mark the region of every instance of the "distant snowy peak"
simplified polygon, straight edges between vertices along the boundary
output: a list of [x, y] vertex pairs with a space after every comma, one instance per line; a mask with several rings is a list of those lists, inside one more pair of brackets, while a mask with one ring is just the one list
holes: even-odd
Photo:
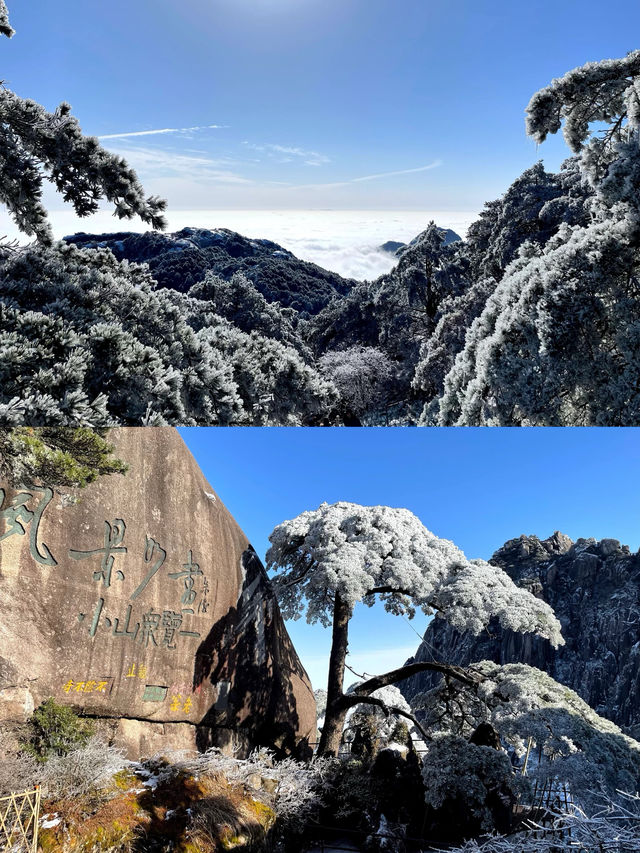
[[[408, 248], [417, 246], [423, 239], [428, 229], [419, 234], [411, 240], [408, 244], [397, 241], [390, 240], [379, 246], [379, 250], [400, 257]], [[451, 229], [443, 228], [436, 229], [444, 236], [443, 245], [447, 245], [451, 243], [462, 239], [456, 232]]]

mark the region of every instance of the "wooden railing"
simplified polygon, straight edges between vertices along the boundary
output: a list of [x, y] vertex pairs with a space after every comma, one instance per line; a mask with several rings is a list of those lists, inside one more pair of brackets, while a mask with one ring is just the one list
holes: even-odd
[[38, 845], [38, 832], [41, 795], [40, 789], [37, 785], [35, 789], [21, 793], [13, 793], [7, 796], [0, 797], [0, 853], [37, 853]]

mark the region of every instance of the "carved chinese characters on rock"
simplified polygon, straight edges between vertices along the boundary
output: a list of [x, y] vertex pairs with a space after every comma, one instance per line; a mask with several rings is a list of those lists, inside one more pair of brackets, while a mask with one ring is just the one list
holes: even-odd
[[5, 530], [0, 535], [0, 541], [15, 535], [26, 536], [28, 528], [31, 557], [42, 565], [56, 566], [57, 564], [47, 545], [39, 542], [39, 527], [42, 516], [53, 496], [53, 491], [48, 488], [34, 487], [18, 493], [7, 504], [5, 491], [0, 488], [0, 520], [5, 522]]
[[[163, 543], [146, 532], [141, 542], [140, 531], [132, 538], [125, 518], [109, 517], [95, 520], [95, 527], [89, 527], [82, 547], [67, 547], [65, 553], [57, 553], [58, 547], [48, 547], [41, 534], [43, 517], [52, 510], [53, 491], [49, 488], [35, 485], [17, 492], [11, 498], [0, 488], [0, 543], [12, 537], [27, 537], [30, 557], [40, 565], [48, 567], [54, 574], [72, 567], [74, 576], [81, 572], [85, 587], [95, 588], [95, 598], [77, 610], [77, 627], [92, 644], [125, 643], [127, 667], [118, 678], [94, 672], [67, 672], [58, 688], [68, 695], [87, 694], [108, 695], [126, 685], [129, 689], [137, 685], [144, 701], [171, 701], [173, 713], [189, 714], [193, 701], [186, 695], [168, 695], [168, 686], [145, 683], [151, 678], [150, 665], [154, 650], [172, 655], [185, 643], [193, 643], [201, 638], [204, 618], [211, 608], [209, 580], [201, 567], [195, 549]], [[149, 605], [149, 599], [162, 605]]]

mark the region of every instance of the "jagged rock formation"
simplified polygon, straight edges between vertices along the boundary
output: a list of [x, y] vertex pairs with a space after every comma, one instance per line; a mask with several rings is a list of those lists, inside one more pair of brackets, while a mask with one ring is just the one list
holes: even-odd
[[109, 435], [118, 456], [130, 465], [128, 474], [102, 477], [85, 489], [57, 495], [45, 482], [18, 489], [0, 488], [0, 721], [20, 722], [49, 695], [106, 724], [116, 743], [125, 745], [133, 757], [173, 748], [219, 746], [246, 750], [264, 744], [288, 753], [304, 751], [305, 742], [315, 736], [316, 712], [311, 685], [288, 636], [266, 573], [247, 539], [206, 480], [175, 429], [153, 428], [113, 429]]
[[276, 243], [265, 239], [250, 239], [224, 228], [213, 230], [188, 227], [171, 234], [152, 232], [142, 234], [123, 232], [99, 235], [80, 233], [65, 238], [66, 242], [73, 243], [87, 248], [108, 247], [118, 259], [148, 264], [152, 274], [160, 286], [186, 292], [210, 272], [228, 281], [235, 273], [243, 273], [269, 302], [279, 301], [282, 306], [311, 314], [317, 313], [335, 297], [347, 294], [356, 282], [297, 258], [293, 254]]
[[[500, 566], [521, 586], [525, 586], [552, 606], [561, 622], [566, 645], [555, 651], [547, 642], [532, 635], [521, 635], [493, 626], [479, 638], [461, 634], [437, 618], [431, 622], [413, 661], [437, 659], [460, 664], [486, 659], [500, 663], [523, 662], [546, 671], [555, 679], [573, 689], [599, 713], [621, 726], [627, 733], [640, 738], [640, 554], [631, 554], [628, 547], [613, 539], [580, 539], [574, 543], [562, 533], [557, 532], [543, 542], [534, 536], [525, 536], [509, 541], [495, 553], [490, 562]], [[425, 672], [398, 685], [407, 698], [432, 687], [440, 678]]]

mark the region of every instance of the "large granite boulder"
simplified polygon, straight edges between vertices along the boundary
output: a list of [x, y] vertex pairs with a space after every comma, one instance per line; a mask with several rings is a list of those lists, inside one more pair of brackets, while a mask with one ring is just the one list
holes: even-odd
[[[614, 539], [580, 539], [574, 542], [562, 533], [557, 532], [544, 541], [535, 536], [523, 536], [509, 541], [493, 555], [490, 562], [506, 571], [514, 581], [551, 605], [560, 621], [566, 644], [555, 651], [547, 641], [532, 634], [519, 634], [490, 624], [488, 631], [476, 637], [458, 631], [439, 619], [433, 619], [412, 662], [436, 659], [462, 665], [485, 659], [500, 663], [522, 662], [546, 671], [556, 680], [574, 690], [601, 715], [613, 721], [628, 734], [640, 739], [640, 553], [631, 554], [627, 546]], [[407, 699], [436, 685], [440, 677], [426, 671], [398, 685]]]
[[283, 754], [303, 753], [315, 735], [316, 713], [312, 688], [289, 638], [264, 568], [239, 527], [213, 490], [174, 428], [125, 428], [109, 432], [118, 456], [130, 465], [127, 475], [103, 476], [85, 489], [56, 494], [45, 481], [14, 490], [0, 484], [0, 720], [20, 722], [47, 696], [107, 722], [115, 739], [136, 756], [165, 749], [215, 745], [246, 751], [257, 745], [273, 746]]

